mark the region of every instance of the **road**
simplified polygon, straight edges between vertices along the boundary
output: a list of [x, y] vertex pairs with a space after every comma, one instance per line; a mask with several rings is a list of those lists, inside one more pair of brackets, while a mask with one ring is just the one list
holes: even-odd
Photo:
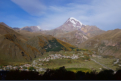
[[114, 71], [115, 74], [116, 72], [116, 71], [100, 63], [90, 57], [91, 60], [100, 65], [104, 68], [109, 69]]

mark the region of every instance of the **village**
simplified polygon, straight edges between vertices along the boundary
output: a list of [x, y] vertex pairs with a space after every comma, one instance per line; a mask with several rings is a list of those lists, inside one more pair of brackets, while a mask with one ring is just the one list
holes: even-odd
[[[19, 66], [15, 66], [9, 65], [0, 67], [0, 71], [4, 71], [15, 70], [25, 71], [29, 71], [30, 66], [31, 67], [33, 67], [37, 70], [36, 71], [40, 72], [38, 71], [46, 71], [46, 69], [35, 66], [37, 65], [41, 65], [43, 64], [38, 64], [35, 60], [31, 63], [33, 64], [26, 64]], [[74, 55], [72, 56], [67, 56], [63, 55], [63, 56], [60, 54], [54, 54], [56, 55], [52, 54], [54, 55], [49, 55], [49, 57], [45, 57], [44, 59], [39, 59], [39, 62], [43, 61], [42, 62], [51, 60], [56, 59], [70, 58], [73, 59], [77, 59], [80, 57], [77, 55], [72, 54]], [[36, 70], [31, 70], [34, 71]]]
[[[36, 71], [39, 72], [44, 71], [45, 73], [46, 69], [41, 67], [43, 64], [43, 62], [46, 62], [51, 60], [60, 59], [75, 59], [82, 58], [86, 57], [82, 54], [76, 55], [78, 54], [74, 54], [70, 56], [68, 56], [60, 54], [51, 54], [49, 55], [48, 56], [43, 58], [39, 58], [38, 60], [35, 60], [31, 63], [33, 64], [26, 64], [19, 66], [15, 66], [9, 65], [0, 67], [0, 71], [6, 71], [7, 69], [7, 71], [11, 70], [15, 70], [26, 71], [30, 71], [29, 69], [30, 67], [34, 67], [33, 68], [31, 71]], [[91, 55], [88, 56], [93, 57], [97, 57], [101, 59], [101, 56], [100, 56], [93, 54], [94, 55], [89, 56]], [[85, 61], [87, 61], [86, 59]]]
[[73, 54], [73, 56], [67, 56], [59, 54], [51, 54], [53, 55], [49, 55], [47, 58], [41, 59], [38, 60], [41, 61], [47, 61], [55, 59], [60, 59], [67, 58], [70, 59], [68, 58], [73, 59], [78, 59], [80, 57], [77, 55]]
[[25, 65], [17, 66], [8, 65], [6, 66], [2, 66], [0, 67], [0, 71], [5, 71], [16, 70], [25, 71], [29, 71], [29, 67], [31, 67], [31, 64], [23, 64]]
[[78, 57], [80, 56], [78, 55], [73, 54], [72, 56], [67, 56], [59, 54], [52, 54], [50, 55], [49, 56], [42, 59], [38, 59], [38, 61], [36, 60], [37, 61], [34, 60], [32, 64], [32, 66], [36, 68], [36, 71], [45, 71], [45, 69], [43, 68], [38, 67], [38, 65], [42, 66], [43, 65], [42, 62], [46, 61], [46, 62], [51, 60], [60, 59], [77, 59], [81, 57], [85, 57], [83, 56]]

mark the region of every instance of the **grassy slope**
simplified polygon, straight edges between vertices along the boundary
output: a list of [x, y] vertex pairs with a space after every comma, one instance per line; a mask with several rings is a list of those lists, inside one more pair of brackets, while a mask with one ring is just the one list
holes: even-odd
[[76, 47], [70, 44], [64, 42], [60, 40], [55, 38], [56, 37], [45, 35], [40, 35], [42, 36], [38, 36], [31, 39], [27, 41], [27, 44], [29, 44], [34, 47], [38, 49], [38, 50], [42, 50], [40, 51], [44, 53], [46, 50], [46, 52], [51, 51], [58, 51], [63, 50], [70, 51], [74, 48], [76, 48]]
[[[80, 59], [70, 59], [64, 58], [66, 59], [62, 58], [64, 59], [54, 59], [47, 62], [41, 62], [37, 60], [40, 58], [36, 59], [37, 65], [38, 67], [45, 68], [56, 69], [60, 67], [65, 66], [67, 70], [68, 69], [72, 69], [71, 70], [76, 72], [78, 70], [82, 68], [87, 68], [88, 70], [91, 69], [89, 70], [93, 69], [97, 70], [99, 72], [101, 67], [102, 68], [104, 67], [100, 65], [91, 60], [85, 61], [87, 55], [92, 53], [89, 52], [91, 51], [67, 51], [63, 52], [65, 51], [62, 51], [58, 52], [48, 52], [39, 59], [44, 59], [45, 57], [47, 58], [50, 54], [54, 55], [52, 54], [59, 54], [67, 56], [72, 56], [74, 54], [81, 56], [85, 56], [83, 57], [78, 58]], [[116, 61], [113, 57], [108, 58], [108, 57], [106, 58], [90, 57], [96, 60], [98, 62], [114, 70], [117, 70], [115, 69], [119, 67], [112, 64]], [[44, 65], [39, 65], [39, 64], [43, 64]]]
[[94, 37], [86, 41], [82, 44], [81, 43], [80, 47], [94, 50], [98, 51], [100, 54], [109, 55], [110, 55], [114, 56], [118, 58], [119, 57], [121, 57], [121, 50], [120, 52], [121, 48], [120, 49], [121, 45], [121, 39], [120, 41], [121, 37], [121, 30], [119, 29], [114, 29], [116, 30], [111, 30], [104, 33], [100, 35]]
[[26, 45], [25, 42], [28, 40], [20, 34], [16, 32], [12, 29], [1, 24], [0, 25], [0, 49], [1, 47], [0, 52], [0, 60], [2, 60], [1, 63], [2, 61], [4, 62], [0, 64], [3, 64], [13, 62], [25, 62], [29, 61], [28, 62], [32, 60], [34, 57], [35, 56], [37, 56], [41, 54], [36, 50], [35, 49], [35, 48], [31, 46], [31, 47]]
[[[5, 60], [6, 62], [7, 63], [18, 62], [22, 63], [20, 62], [29, 62], [36, 58], [42, 56], [40, 55], [47, 51], [56, 51], [65, 50], [70, 51], [74, 48], [75, 48], [74, 46], [57, 39], [55, 37], [47, 35], [42, 35], [39, 33], [33, 33], [24, 31], [18, 31], [20, 32], [14, 31], [14, 30], [10, 28], [0, 24], [0, 29], [1, 27], [0, 32], [0, 58], [1, 62], [4, 61], [2, 64], [4, 64]], [[23, 35], [22, 33], [23, 32]]]

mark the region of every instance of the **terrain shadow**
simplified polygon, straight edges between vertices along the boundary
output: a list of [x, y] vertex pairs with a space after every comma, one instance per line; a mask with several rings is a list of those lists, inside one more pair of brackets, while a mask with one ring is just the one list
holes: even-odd
[[121, 76], [121, 70], [118, 70], [115, 74], [113, 70], [103, 70], [98, 73], [99, 72], [94, 71], [85, 73], [86, 72], [79, 71], [76, 73], [75, 73], [71, 71], [67, 71], [64, 66], [63, 67], [59, 67], [61, 68], [55, 70], [51, 69], [47, 69], [45, 73], [43, 74], [39, 74], [39, 72], [33, 71], [18, 71], [20, 70], [12, 71], [0, 71], [0, 79], [3, 80], [121, 80], [120, 74]]

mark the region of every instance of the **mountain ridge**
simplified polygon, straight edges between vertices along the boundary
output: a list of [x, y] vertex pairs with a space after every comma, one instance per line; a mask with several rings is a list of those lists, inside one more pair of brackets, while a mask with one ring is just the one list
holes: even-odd
[[[78, 44], [85, 42], [81, 40], [83, 40], [83, 38], [86, 42], [87, 39], [100, 34], [105, 32], [105, 31], [100, 29], [95, 26], [84, 25], [78, 20], [72, 17], [68, 19], [64, 24], [59, 27], [52, 30], [45, 31], [41, 31], [41, 33], [54, 36], [55, 37], [65, 42], [69, 43], [78, 47]], [[79, 40], [78, 39], [78, 35], [80, 37], [80, 41], [81, 42], [77, 43]], [[70, 32], [73, 32], [73, 35], [72, 36]], [[77, 35], [76, 38], [74, 34], [77, 34]], [[75, 30], [77, 32], [74, 33], [74, 32]], [[73, 43], [74, 40], [76, 43]], [[66, 34], [66, 38], [64, 37]], [[81, 34], [83, 35], [80, 35]], [[71, 38], [73, 39], [70, 39]], [[78, 41], [75, 41], [76, 40]]]
[[29, 35], [31, 33], [33, 36], [30, 35], [31, 36], [25, 36], [27, 35], [26, 32], [28, 31], [23, 31], [26, 33], [22, 34], [20, 32], [24, 30], [17, 31], [19, 30], [16, 31], [12, 29], [1, 24], [0, 25], [0, 49], [1, 47], [0, 52], [0, 59], [3, 63], [0, 63], [0, 64], [4, 64], [4, 63], [7, 64], [14, 62], [30, 62], [34, 59], [42, 56], [43, 53], [47, 51], [58, 51], [63, 50], [70, 51], [75, 48], [76, 50], [76, 47], [60, 40], [50, 35], [38, 34], [32, 32], [28, 32]]
[[104, 33], [93, 37], [86, 41], [82, 44], [81, 43], [79, 47], [82, 48], [84, 48], [97, 51], [98, 54], [105, 55], [113, 56], [117, 58], [120, 58], [121, 56], [121, 50], [120, 52], [121, 48], [120, 49], [121, 45], [121, 40], [120, 42], [121, 34], [121, 29], [117, 29], [113, 30], [110, 30]]

